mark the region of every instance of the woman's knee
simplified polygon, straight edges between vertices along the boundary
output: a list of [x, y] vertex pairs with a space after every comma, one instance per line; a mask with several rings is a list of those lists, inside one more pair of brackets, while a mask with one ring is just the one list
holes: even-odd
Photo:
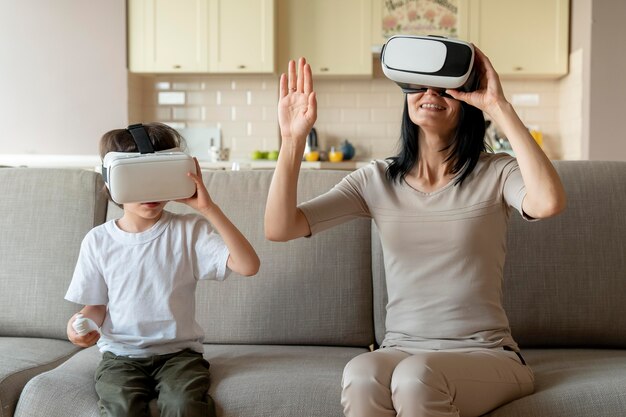
[[342, 384], [343, 387], [355, 385], [361, 385], [367, 382], [371, 377], [371, 367], [370, 369], [371, 361], [366, 355], [359, 355], [348, 362], [343, 371]]
[[389, 383], [395, 366], [402, 358], [397, 358], [395, 353], [387, 353], [379, 351], [375, 351], [362, 354], [354, 358], [345, 366], [343, 374], [342, 385], [345, 390], [348, 386], [361, 387], [365, 387], [373, 385], [385, 385], [389, 388]]
[[409, 357], [398, 364], [393, 373], [391, 381], [391, 386], [392, 396], [398, 397], [405, 394], [413, 398], [420, 397], [430, 397], [435, 391], [438, 396], [444, 393], [450, 394], [444, 370], [442, 368], [440, 361], [436, 354], [417, 354]]

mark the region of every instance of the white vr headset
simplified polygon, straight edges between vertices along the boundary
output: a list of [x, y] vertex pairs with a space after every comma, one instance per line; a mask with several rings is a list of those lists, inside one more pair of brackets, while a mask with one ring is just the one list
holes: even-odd
[[113, 201], [119, 204], [130, 203], [155, 202], [187, 198], [193, 196], [196, 191], [195, 183], [187, 176], [188, 172], [196, 172], [196, 167], [193, 158], [176, 148], [163, 151], [155, 152], [145, 129], [141, 123], [127, 127], [140, 151], [136, 153], [126, 152], [110, 152], [105, 155], [102, 166], [102, 174], [106, 185]]
[[428, 88], [433, 88], [442, 92], [446, 89], [458, 89], [464, 91], [474, 91], [477, 87], [478, 79], [474, 71], [474, 49], [472, 44], [458, 40], [435, 36], [421, 36], [397, 35], [388, 39], [381, 51], [381, 63], [383, 72], [385, 76], [398, 84], [405, 93], [423, 92]]

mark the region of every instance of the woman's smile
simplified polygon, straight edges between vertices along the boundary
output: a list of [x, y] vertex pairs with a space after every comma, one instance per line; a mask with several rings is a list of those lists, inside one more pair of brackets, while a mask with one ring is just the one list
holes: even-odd
[[459, 112], [461, 106], [460, 102], [451, 98], [445, 98], [441, 96], [434, 90], [429, 89], [425, 92], [421, 93], [408, 94], [407, 99], [409, 111], [409, 116], [412, 122], [423, 129], [430, 130], [436, 134], [448, 133], [458, 124]]
[[420, 105], [420, 108], [429, 110], [442, 111], [446, 110], [446, 107], [442, 106], [438, 104], [432, 103], [424, 103]]

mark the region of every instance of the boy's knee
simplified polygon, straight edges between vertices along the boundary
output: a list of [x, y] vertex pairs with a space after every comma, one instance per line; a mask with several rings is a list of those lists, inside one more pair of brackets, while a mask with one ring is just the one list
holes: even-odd
[[186, 416], [215, 416], [215, 406], [213, 400], [206, 392], [203, 394], [197, 392], [181, 391], [170, 392], [165, 395], [161, 393], [158, 399], [158, 404], [160, 411], [160, 415], [163, 417]]
[[165, 416], [169, 416], [186, 415], [188, 405], [191, 399], [183, 395], [170, 395], [166, 396], [160, 395], [158, 401], [159, 407], [161, 414]]

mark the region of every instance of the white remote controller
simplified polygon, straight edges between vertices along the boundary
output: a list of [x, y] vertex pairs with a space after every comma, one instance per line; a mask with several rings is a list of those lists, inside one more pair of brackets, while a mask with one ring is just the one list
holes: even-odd
[[79, 336], [83, 336], [91, 332], [91, 331], [98, 330], [98, 327], [94, 321], [90, 319], [85, 317], [81, 314], [77, 314], [76, 318], [72, 324], [72, 326]]

